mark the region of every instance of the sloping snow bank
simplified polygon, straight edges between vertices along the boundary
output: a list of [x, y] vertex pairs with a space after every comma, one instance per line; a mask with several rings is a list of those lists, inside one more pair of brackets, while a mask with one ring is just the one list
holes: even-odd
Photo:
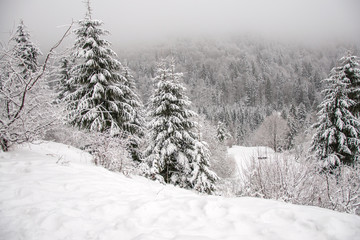
[[237, 174], [241, 176], [242, 175], [247, 171], [250, 166], [252, 161], [259, 159], [262, 160], [266, 160], [273, 159], [274, 157], [275, 151], [268, 147], [253, 147], [235, 146], [235, 145], [228, 149], [228, 153], [230, 157], [231, 157], [235, 160], [238, 169]]
[[164, 186], [140, 177], [128, 178], [120, 174], [111, 172], [91, 164], [91, 156], [77, 149], [56, 143], [46, 143], [38, 145], [24, 145], [8, 153], [0, 153], [0, 239], [13, 240], [24, 239], [29, 240], [70, 239], [139, 240], [195, 240], [270, 239], [279, 240], [283, 239], [352, 240], [360, 237], [360, 217], [318, 208], [292, 205], [274, 201], [250, 198], [229, 198], [199, 195], [193, 192], [170, 186]]

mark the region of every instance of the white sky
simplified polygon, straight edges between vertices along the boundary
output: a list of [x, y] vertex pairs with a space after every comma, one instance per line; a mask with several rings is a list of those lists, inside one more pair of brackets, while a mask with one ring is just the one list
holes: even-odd
[[[355, 38], [360, 39], [360, 0], [355, 0], [92, 0], [93, 18], [104, 21], [104, 28], [110, 31], [111, 35], [107, 38], [116, 46], [120, 44], [150, 42], [171, 36], [176, 37], [206, 35], [213, 35], [218, 36], [248, 32], [267, 34], [281, 38], [296, 38], [311, 40], [327, 41], [335, 37], [340, 39]], [[0, 41], [5, 42], [9, 37], [9, 33], [18, 23], [21, 17], [31, 32], [34, 41], [43, 49], [53, 44], [58, 39], [71, 21], [81, 19], [85, 13], [85, 4], [80, 0], [0, 0]]]

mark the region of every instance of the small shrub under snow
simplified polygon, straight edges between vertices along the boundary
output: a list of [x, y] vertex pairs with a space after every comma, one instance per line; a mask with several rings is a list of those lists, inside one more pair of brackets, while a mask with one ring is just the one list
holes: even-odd
[[227, 188], [232, 188], [231, 190], [238, 196], [247, 196], [279, 200], [296, 204], [317, 206], [348, 213], [360, 214], [360, 166], [351, 167], [343, 165], [337, 169], [330, 172], [322, 170], [318, 163], [308, 160], [300, 159], [296, 160], [290, 156], [275, 155], [275, 158], [263, 159], [253, 158], [250, 164], [244, 172], [235, 180], [233, 179], [231, 184], [227, 181]]

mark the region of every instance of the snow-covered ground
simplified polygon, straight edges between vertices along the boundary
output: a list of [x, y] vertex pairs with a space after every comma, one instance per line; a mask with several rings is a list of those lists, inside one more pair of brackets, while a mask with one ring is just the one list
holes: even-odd
[[360, 217], [319, 208], [293, 205], [274, 201], [251, 198], [229, 198], [200, 195], [193, 192], [171, 186], [165, 186], [140, 177], [126, 177], [121, 174], [108, 171], [91, 163], [91, 156], [77, 149], [56, 143], [45, 143], [38, 145], [24, 145], [6, 153], [0, 153], [0, 239], [9, 240], [21, 239], [32, 240], [51, 240], [55, 239], [78, 240], [86, 239], [123, 240], [160, 240], [167, 239], [176, 240], [269, 239], [279, 240], [284, 239], [311, 239], [352, 240], [360, 238]]
[[228, 149], [228, 153], [230, 157], [232, 157], [235, 161], [237, 165], [237, 175], [241, 175], [245, 172], [246, 172], [252, 161], [259, 159], [260, 160], [268, 160], [275, 159], [275, 151], [268, 147], [251, 147], [237, 146], [235, 145]]

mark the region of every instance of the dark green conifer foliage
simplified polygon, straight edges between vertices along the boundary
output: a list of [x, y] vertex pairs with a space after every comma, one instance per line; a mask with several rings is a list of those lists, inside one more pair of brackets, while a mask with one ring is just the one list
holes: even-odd
[[13, 51], [13, 55], [18, 61], [18, 65], [22, 70], [23, 78], [27, 78], [29, 74], [33, 73], [37, 70], [38, 66], [38, 57], [43, 54], [36, 45], [31, 42], [30, 38], [30, 34], [24, 24], [23, 20], [20, 20], [20, 24], [18, 26], [14, 36], [12, 40], [15, 44]]
[[149, 143], [145, 155], [145, 161], [147, 168], [145, 175], [152, 179], [156, 179], [162, 182], [169, 183], [185, 188], [194, 188], [201, 192], [212, 193], [215, 188], [214, 183], [217, 179], [216, 174], [208, 169], [209, 163], [209, 152], [204, 143], [199, 141], [198, 137], [195, 133], [196, 122], [191, 119], [197, 114], [189, 109], [191, 103], [184, 93], [185, 89], [180, 81], [182, 77], [182, 73], [174, 73], [174, 62], [169, 63], [163, 62], [159, 64], [155, 82], [155, 89], [149, 103], [149, 116], [150, 120], [149, 127], [150, 136]]
[[297, 110], [293, 104], [292, 103], [287, 117], [287, 124], [289, 128], [289, 131], [287, 135], [287, 148], [290, 149], [294, 148], [294, 144], [295, 138], [298, 133], [299, 127], [298, 119], [298, 115]]
[[342, 74], [341, 76], [343, 80], [347, 79], [349, 80], [348, 89], [349, 87], [348, 95], [349, 99], [350, 99], [355, 102], [349, 108], [353, 115], [358, 117], [359, 119], [360, 115], [360, 68], [359, 57], [348, 54], [347, 56], [340, 59], [340, 66], [336, 68], [335, 67], [335, 71]]
[[79, 21], [79, 28], [74, 30], [76, 37], [72, 57], [75, 57], [75, 63], [71, 71], [71, 77], [69, 81], [70, 87], [76, 90], [68, 94], [66, 99], [69, 112], [68, 118], [70, 123], [75, 126], [93, 131], [103, 132], [108, 131], [113, 135], [132, 134], [138, 131], [138, 125], [135, 120], [137, 115], [137, 108], [141, 107], [139, 100], [133, 90], [128, 83], [126, 78], [120, 74], [122, 67], [120, 63], [116, 58], [116, 53], [110, 47], [110, 43], [100, 37], [109, 33], [101, 28], [102, 22], [91, 18], [91, 10], [88, 2], [88, 9], [85, 18]]
[[[325, 96], [324, 100], [320, 105], [320, 109], [318, 121], [314, 126], [316, 130], [312, 143], [311, 150], [313, 150], [318, 158], [323, 161], [326, 167], [335, 167], [342, 163], [351, 165], [359, 160], [360, 146], [360, 123], [350, 110], [357, 103], [349, 97], [351, 81], [348, 77], [348, 63], [344, 66], [336, 67], [332, 70], [329, 78], [323, 81], [327, 84], [327, 88], [323, 92]], [[341, 62], [344, 63], [343, 58]]]

